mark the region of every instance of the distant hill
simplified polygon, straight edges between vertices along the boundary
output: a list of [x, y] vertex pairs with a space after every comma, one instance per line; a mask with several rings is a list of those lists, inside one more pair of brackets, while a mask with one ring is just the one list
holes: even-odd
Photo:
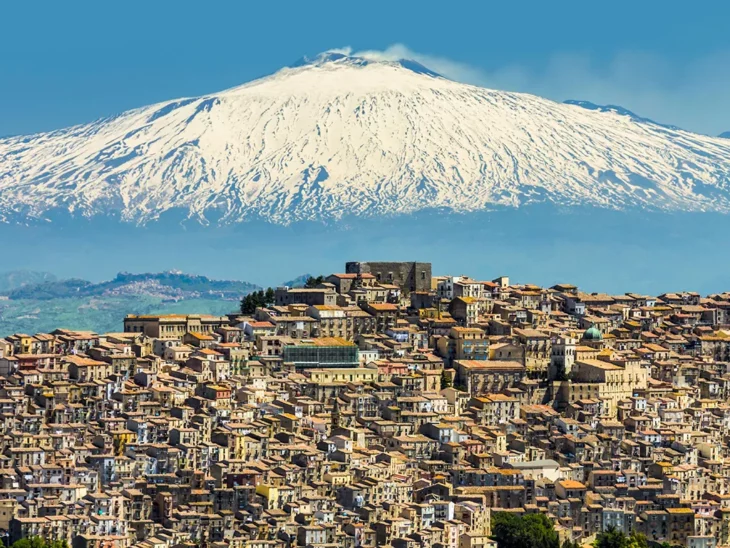
[[294, 288], [304, 287], [306, 282], [308, 278], [312, 277], [312, 274], [307, 273], [297, 277], [291, 280], [284, 282], [280, 285], [289, 287]]
[[198, 298], [208, 298], [224, 300], [236, 300], [260, 287], [247, 282], [228, 280], [213, 280], [205, 276], [191, 275], [175, 271], [159, 273], [144, 273], [140, 274], [120, 273], [112, 280], [96, 283], [81, 279], [72, 279], [60, 280], [50, 279], [15, 286], [0, 292], [10, 300], [28, 299], [39, 300], [47, 300], [64, 298], [128, 296], [127, 295], [145, 296], [171, 300]]
[[58, 328], [89, 330], [104, 332], [121, 330], [124, 316], [129, 314], [194, 313], [219, 315], [234, 312], [238, 309], [241, 297], [260, 288], [256, 285], [244, 281], [224, 280], [213, 280], [207, 277], [172, 271], [171, 272], [134, 274], [122, 272], [116, 275], [112, 280], [96, 283], [81, 279], [56, 280], [51, 274], [37, 273], [7, 273], [0, 278], [5, 284], [5, 290], [0, 291], [0, 337], [19, 332], [31, 333], [46, 332]]
[[58, 328], [95, 331], [99, 333], [123, 331], [123, 318], [128, 314], [186, 314], [191, 313], [221, 315], [236, 312], [238, 308], [238, 301], [203, 298], [184, 299], [175, 301], [145, 296], [129, 296], [63, 298], [40, 300], [27, 299], [13, 300], [0, 300], [0, 338], [15, 333], [30, 333], [49, 332]]
[[13, 270], [15, 271], [0, 272], [0, 293], [10, 291], [27, 286], [56, 281], [56, 276], [47, 272], [40, 272], [29, 270]]

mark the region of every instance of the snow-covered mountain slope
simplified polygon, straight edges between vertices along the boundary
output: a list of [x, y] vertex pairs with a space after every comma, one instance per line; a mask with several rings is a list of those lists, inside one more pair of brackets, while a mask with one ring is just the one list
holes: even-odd
[[586, 109], [602, 112], [610, 112], [627, 117], [637, 122], [647, 123], [655, 125], [659, 125], [669, 129], [679, 130], [682, 128], [672, 125], [662, 124], [651, 119], [642, 117], [627, 109], [620, 106], [612, 105], [598, 105], [588, 101], [576, 100], [567, 100], [563, 102], [566, 104], [580, 106]]
[[43, 218], [58, 209], [85, 216], [109, 214], [143, 224], [174, 208], [186, 211], [193, 219], [232, 222], [255, 218], [284, 223], [300, 220], [325, 220], [351, 215], [407, 213], [428, 208], [446, 208], [461, 212], [485, 209], [497, 204], [516, 206], [538, 201], [620, 208], [644, 207], [671, 210], [701, 210], [730, 211], [730, 142], [660, 125], [615, 108], [593, 110], [577, 104], [561, 104], [531, 95], [490, 90], [448, 80], [411, 61], [384, 62], [327, 54], [255, 81], [217, 94], [162, 103], [64, 130], [0, 140], [0, 215], [4, 218]]

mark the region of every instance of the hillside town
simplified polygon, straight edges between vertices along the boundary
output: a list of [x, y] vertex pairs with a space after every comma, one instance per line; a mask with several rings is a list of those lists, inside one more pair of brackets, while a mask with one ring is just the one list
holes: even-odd
[[437, 276], [428, 262], [350, 262], [341, 272], [310, 279], [304, 287], [278, 287], [242, 301], [241, 311], [227, 315], [126, 315], [121, 332], [99, 333], [59, 328], [51, 333], [16, 334], [0, 339], [0, 532], [6, 545], [34, 537], [65, 541], [74, 548], [183, 547], [284, 548], [304, 547], [495, 548], [493, 525], [496, 515], [546, 515], [563, 543], [588, 544], [607, 531], [644, 535], [650, 544], [696, 548], [730, 547], [730, 292], [704, 296], [690, 291], [657, 295], [587, 293], [569, 282], [548, 287], [511, 282], [505, 275], [486, 281], [463, 275]]

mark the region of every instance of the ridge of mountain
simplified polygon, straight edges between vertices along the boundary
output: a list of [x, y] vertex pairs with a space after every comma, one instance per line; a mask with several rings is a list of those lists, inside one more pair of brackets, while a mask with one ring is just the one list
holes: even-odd
[[57, 280], [56, 276], [48, 272], [44, 272], [25, 269], [16, 270], [0, 272], [0, 293], [17, 289], [25, 286], [48, 282], [52, 282]]
[[623, 107], [616, 105], [600, 105], [584, 100], [571, 100], [563, 100], [563, 104], [579, 106], [588, 110], [609, 113], [614, 113], [619, 115], [626, 116], [635, 121], [664, 127], [676, 131], [682, 131], [682, 128], [677, 126], [658, 122], [649, 118], [643, 117]]
[[300, 288], [305, 287], [306, 283], [309, 278], [313, 276], [312, 274], [306, 273], [284, 282], [279, 285], [292, 288]]
[[2, 293], [10, 300], [32, 299], [41, 301], [65, 298], [96, 297], [142, 296], [173, 300], [182, 300], [202, 297], [223, 300], [239, 300], [243, 295], [260, 288], [256, 285], [246, 282], [227, 280], [213, 280], [205, 276], [185, 274], [177, 271], [167, 271], [169, 272], [133, 274], [124, 272], [118, 274], [111, 280], [98, 283], [76, 278], [46, 281], [14, 288]]

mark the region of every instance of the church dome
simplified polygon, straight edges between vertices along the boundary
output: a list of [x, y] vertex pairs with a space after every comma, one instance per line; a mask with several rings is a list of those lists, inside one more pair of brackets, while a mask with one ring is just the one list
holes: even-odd
[[603, 339], [602, 335], [599, 329], [594, 325], [593, 325], [584, 332], [583, 336], [583, 340], [592, 341], [598, 341]]

